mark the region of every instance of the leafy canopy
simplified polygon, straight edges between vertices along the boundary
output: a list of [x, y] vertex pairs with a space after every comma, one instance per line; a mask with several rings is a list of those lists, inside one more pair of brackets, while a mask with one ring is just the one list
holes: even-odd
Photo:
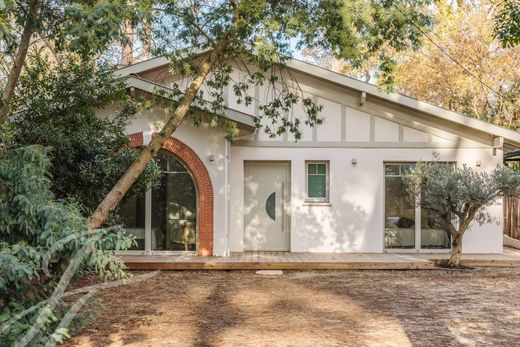
[[494, 33], [494, 23], [486, 19], [495, 15], [497, 10], [492, 0], [476, 1], [464, 1], [461, 8], [456, 9], [446, 1], [438, 1], [435, 7], [435, 25], [429, 36], [434, 42], [425, 37], [422, 39], [423, 43], [417, 52], [406, 52], [399, 57], [400, 62], [395, 74], [396, 89], [410, 96], [492, 123], [515, 130], [520, 130], [520, 71], [518, 62], [520, 61], [520, 46], [512, 47], [502, 47]]
[[[171, 70], [174, 75], [191, 78], [197, 75], [200, 54], [216, 47], [225, 47], [206, 84], [206, 88], [199, 96], [198, 105], [213, 114], [215, 125], [222, 121], [225, 104], [222, 89], [231, 83], [239, 103], [252, 104], [254, 97], [248, 90], [255, 85], [266, 85], [271, 97], [263, 102], [255, 118], [256, 126], [263, 129], [271, 138], [286, 132], [292, 132], [297, 140], [301, 137], [300, 120], [290, 117], [291, 106], [301, 102], [307, 115], [304, 122], [311, 126], [322, 123], [319, 117], [320, 106], [316, 104], [300, 90], [297, 81], [286, 67], [287, 60], [297, 50], [308, 48], [330, 51], [338, 57], [359, 64], [375, 54], [380, 55], [381, 71], [390, 77], [395, 63], [379, 49], [384, 45], [390, 45], [398, 50], [417, 45], [421, 34], [419, 28], [430, 24], [426, 9], [429, 1], [376, 0], [372, 1], [306, 0], [285, 0], [279, 1], [257, 0], [237, 1], [157, 1], [154, 14], [154, 40], [157, 44], [157, 54], [166, 54], [171, 60]], [[180, 82], [174, 86], [173, 97], [180, 99], [189, 83], [183, 86]], [[233, 66], [243, 70], [246, 76], [240, 80], [232, 80], [231, 73]], [[232, 138], [235, 133], [232, 128], [227, 137]]]
[[498, 11], [495, 20], [496, 27], [495, 32], [498, 39], [502, 42], [504, 46], [514, 46], [520, 43], [520, 0], [503, 0], [498, 3]]
[[[61, 0], [43, 1], [39, 0], [38, 5], [37, 16], [30, 19], [34, 27], [34, 39], [39, 39], [51, 44], [52, 48], [55, 52], [72, 51], [86, 58], [102, 53], [109, 44], [116, 40], [122, 40], [124, 36], [122, 24], [125, 18], [132, 17], [135, 12], [126, 0]], [[0, 39], [5, 53], [13, 55], [19, 43], [19, 37], [24, 27], [30, 1], [2, 0], [0, 4]]]
[[477, 172], [468, 166], [458, 167], [450, 163], [428, 162], [419, 162], [413, 172], [408, 177], [411, 191], [415, 194], [420, 194], [421, 198], [420, 203], [422, 207], [436, 211], [446, 221], [450, 221], [454, 218], [463, 221], [468, 215], [469, 210], [473, 207], [479, 208], [476, 219], [480, 224], [489, 220], [489, 215], [481, 208], [495, 204], [497, 198], [505, 196], [520, 196], [520, 174], [504, 166], [489, 172]]
[[[124, 83], [116, 80], [111, 69], [75, 59], [69, 56], [62, 56], [61, 64], [51, 64], [43, 58], [35, 58], [30, 61], [19, 83], [19, 91], [12, 101], [7, 133], [10, 133], [9, 146], [20, 146], [39, 144], [49, 148], [48, 153], [52, 164], [49, 169], [51, 174], [51, 188], [57, 198], [75, 200], [85, 213], [90, 213], [112, 186], [139, 154], [139, 149], [130, 148], [126, 128], [139, 110], [139, 104], [128, 97]], [[142, 192], [155, 183], [160, 173], [156, 163], [151, 161], [132, 189], [130, 194]], [[99, 112], [104, 113], [103, 117], [97, 116]]]

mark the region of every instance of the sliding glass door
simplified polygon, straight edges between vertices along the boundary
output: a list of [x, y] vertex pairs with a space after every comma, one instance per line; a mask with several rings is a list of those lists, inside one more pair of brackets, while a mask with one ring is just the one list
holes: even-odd
[[385, 210], [384, 233], [384, 245], [386, 250], [396, 250], [449, 249], [450, 245], [449, 235], [445, 224], [439, 216], [433, 211], [421, 208], [415, 196], [407, 191], [405, 178], [414, 168], [416, 164], [410, 163], [387, 163], [385, 166]]

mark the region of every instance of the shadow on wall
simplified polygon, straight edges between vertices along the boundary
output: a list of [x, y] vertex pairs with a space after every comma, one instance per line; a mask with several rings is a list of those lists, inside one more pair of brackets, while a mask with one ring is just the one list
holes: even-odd
[[[244, 193], [245, 198], [243, 207], [245, 248], [250, 249], [276, 250], [273, 245], [279, 235], [271, 236], [279, 230], [290, 230], [290, 252], [380, 252], [382, 245], [382, 228], [378, 228], [375, 216], [379, 205], [381, 185], [379, 175], [374, 173], [363, 175], [356, 175], [349, 177], [347, 182], [343, 177], [335, 177], [331, 173], [331, 204], [308, 204], [305, 200], [305, 194], [304, 179], [298, 179], [297, 175], [292, 175], [293, 180], [291, 184], [291, 198], [288, 217], [290, 221], [284, 229], [277, 225], [279, 219], [277, 208], [275, 218], [269, 218], [266, 203], [267, 196], [257, 182], [249, 182], [250, 177], [245, 177], [246, 186]], [[279, 190], [277, 186], [278, 180], [271, 182], [265, 182], [275, 190]], [[278, 241], [284, 243], [281, 236]], [[262, 190], [262, 195], [256, 192]]]
[[293, 251], [330, 252], [351, 252], [365, 248], [364, 244], [366, 239], [367, 219], [368, 213], [360, 206], [344, 201], [340, 204], [328, 206], [311, 206], [305, 205], [302, 200], [293, 203], [292, 212], [293, 226], [291, 232]]
[[373, 163], [368, 163], [367, 166], [360, 166], [349, 170], [362, 170], [357, 173], [353, 173], [347, 177], [334, 173], [343, 172], [344, 168], [331, 168], [330, 181], [330, 205], [307, 205], [305, 199], [306, 195], [304, 186], [293, 188], [292, 217], [292, 228], [291, 232], [293, 251], [328, 252], [380, 252], [382, 245], [382, 230], [379, 229], [375, 219], [380, 201], [382, 202], [380, 172], [373, 169]]

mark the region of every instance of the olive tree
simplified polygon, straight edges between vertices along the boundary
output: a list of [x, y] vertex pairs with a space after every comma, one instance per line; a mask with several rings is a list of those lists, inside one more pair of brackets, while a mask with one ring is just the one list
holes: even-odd
[[520, 196], [520, 174], [504, 166], [488, 172], [478, 172], [466, 165], [459, 167], [450, 163], [434, 162], [419, 162], [414, 170], [407, 177], [408, 189], [415, 196], [418, 203], [422, 208], [434, 211], [439, 215], [445, 224], [451, 239], [451, 256], [447, 264], [450, 267], [460, 267], [463, 236], [474, 221], [481, 225], [494, 221], [491, 215], [486, 211], [486, 207], [499, 203], [501, 197], [508, 196]]
[[[359, 64], [374, 55], [379, 55], [381, 71], [390, 76], [395, 63], [379, 49], [384, 45], [388, 45], [398, 51], [411, 46], [416, 47], [423, 29], [431, 24], [428, 14], [428, 0], [344, 0], [232, 0], [210, 1], [154, 1], [153, 12], [153, 36], [159, 53], [166, 55], [171, 61], [170, 71], [189, 81], [187, 88], [176, 85], [169, 98], [173, 99], [169, 118], [165, 122], [163, 128], [158, 132], [99, 205], [90, 218], [90, 228], [98, 228], [123, 197], [164, 143], [193, 110], [195, 103], [212, 115], [212, 123], [223, 123], [225, 104], [223, 89], [233, 82], [233, 91], [239, 102], [250, 104], [253, 98], [245, 92], [253, 85], [267, 85], [273, 94], [271, 100], [260, 107], [260, 111], [255, 117], [256, 126], [273, 137], [291, 131], [297, 140], [301, 135], [299, 128], [300, 120], [290, 118], [291, 106], [301, 101], [308, 117], [303, 121], [310, 126], [321, 124], [319, 114], [321, 107], [305, 96], [287, 68], [286, 63], [295, 50], [306, 48], [320, 48], [333, 52], [337, 58]], [[245, 71], [247, 76], [244, 81], [231, 81], [232, 65], [238, 65]], [[205, 83], [208, 87], [212, 102], [206, 102], [200, 90]], [[236, 131], [232, 122], [228, 122], [228, 138], [232, 139]]]

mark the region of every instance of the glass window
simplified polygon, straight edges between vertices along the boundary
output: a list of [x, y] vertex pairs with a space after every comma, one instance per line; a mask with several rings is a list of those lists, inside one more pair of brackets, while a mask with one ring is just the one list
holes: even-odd
[[407, 192], [406, 187], [405, 177], [408, 172], [413, 169], [413, 164], [385, 164], [385, 234], [384, 236], [385, 248], [415, 248], [415, 209], [416, 207], [414, 195]]
[[[425, 208], [421, 206], [420, 212], [421, 218], [421, 249], [450, 249], [450, 238], [446, 222], [442, 218], [437, 212], [430, 209]], [[440, 162], [436, 165], [454, 165], [454, 163], [446, 163]]]
[[448, 230], [447, 225], [437, 212], [425, 208], [421, 208], [421, 249], [445, 249], [450, 248], [450, 238]]
[[119, 215], [122, 221], [123, 226], [127, 234], [135, 236], [136, 245], [132, 246], [131, 250], [144, 250], [145, 244], [145, 197], [144, 194], [125, 196], [119, 207]]
[[[193, 252], [197, 250], [197, 194], [195, 182], [188, 168], [179, 158], [167, 151], [160, 151], [155, 158], [162, 172], [159, 185], [147, 193], [151, 195], [151, 206], [146, 204], [145, 194], [125, 197], [120, 206], [119, 213], [127, 233], [134, 235], [138, 245], [131, 249], [146, 251], [186, 251]], [[151, 210], [151, 214], [146, 215], [146, 207]], [[145, 217], [149, 219], [145, 223]]]
[[[422, 207], [419, 207], [415, 200], [415, 196], [407, 192], [405, 178], [414, 168], [416, 164], [385, 164], [385, 232], [384, 236], [385, 248], [400, 248], [443, 249], [450, 248], [450, 239], [446, 224], [436, 212]], [[420, 216], [420, 224], [418, 225], [420, 232], [420, 246], [416, 240], [416, 211]], [[450, 166], [454, 163], [448, 163]]]
[[168, 152], [161, 152], [158, 154], [159, 164], [163, 172], [159, 186], [152, 190], [152, 214], [151, 219], [152, 233], [151, 238], [152, 250], [185, 251], [195, 251], [197, 242], [196, 224], [197, 196], [194, 180], [184, 164], [176, 157]]
[[328, 184], [329, 180], [328, 173], [329, 168], [328, 162], [306, 162], [307, 180], [307, 185], [306, 189], [307, 193], [307, 201], [328, 201], [329, 189]]

